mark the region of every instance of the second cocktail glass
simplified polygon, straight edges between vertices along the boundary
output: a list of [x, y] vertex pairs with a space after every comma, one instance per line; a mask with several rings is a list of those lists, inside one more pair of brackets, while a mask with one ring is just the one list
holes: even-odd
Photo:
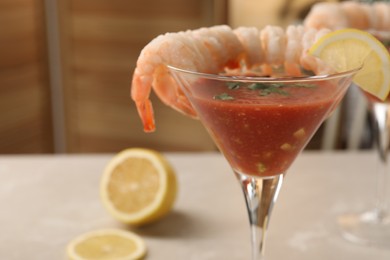
[[194, 108], [199, 118], [210, 134], [216, 144], [231, 166], [244, 193], [251, 228], [252, 260], [264, 259], [264, 243], [272, 209], [277, 198], [286, 172], [295, 159], [309, 141], [322, 122], [330, 115], [342, 98], [351, 82], [353, 76], [359, 69], [336, 74], [320, 76], [267, 78], [263, 77], [233, 76], [206, 74], [173, 67], [169, 67], [171, 72]]
[[[352, 212], [342, 214], [338, 220], [340, 226], [344, 237], [350, 241], [362, 244], [378, 246], [390, 248], [390, 174], [389, 170], [390, 165], [388, 156], [390, 149], [390, 96], [385, 100], [381, 100], [366, 92], [362, 91], [367, 100], [368, 110], [372, 120], [371, 128], [377, 154], [377, 167], [375, 175], [377, 184], [375, 203], [374, 207], [358, 213]], [[383, 43], [386, 48], [390, 51], [390, 32], [381, 32], [369, 31]]]
[[[390, 96], [385, 100], [381, 100], [363, 91], [362, 92], [365, 96], [368, 103], [368, 110], [372, 120], [372, 135], [375, 142], [378, 156], [378, 167], [376, 171], [370, 178], [376, 178], [377, 182], [377, 193], [375, 206], [360, 212], [348, 212], [341, 215], [338, 219], [342, 234], [348, 240], [362, 244], [369, 245], [382, 246], [386, 248], [390, 248], [390, 177], [388, 157], [390, 145]], [[343, 28], [355, 28], [366, 31], [374, 36], [381, 41], [388, 50], [390, 45], [390, 31], [389, 22], [390, 8], [389, 1], [381, 0], [358, 0], [354, 1], [341, 1], [337, 3], [329, 3], [321, 2], [314, 5], [304, 21], [306, 28], [328, 28], [332, 30]], [[388, 76], [390, 72], [388, 65], [386, 65], [387, 70], [383, 69], [383, 82], [375, 82], [383, 85], [384, 90], [389, 84]], [[387, 57], [381, 57], [379, 63], [388, 64]], [[372, 78], [373, 83], [376, 79]]]

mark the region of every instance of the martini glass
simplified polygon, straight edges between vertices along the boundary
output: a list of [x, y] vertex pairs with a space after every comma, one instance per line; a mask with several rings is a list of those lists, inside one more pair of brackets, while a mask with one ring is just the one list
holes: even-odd
[[272, 209], [277, 199], [286, 172], [295, 159], [305, 146], [323, 121], [330, 115], [342, 98], [351, 82], [353, 76], [359, 69], [331, 75], [299, 77], [282, 77], [273, 78], [265, 77], [231, 76], [208, 74], [185, 70], [169, 66], [170, 71], [196, 111], [200, 120], [208, 131], [218, 147], [229, 163], [244, 193], [250, 225], [252, 252], [252, 260], [264, 259], [264, 243]]
[[[376, 179], [377, 183], [375, 205], [371, 208], [362, 212], [354, 213], [346, 213], [340, 216], [338, 220], [343, 235], [347, 240], [361, 244], [378, 246], [390, 248], [390, 177], [389, 160], [388, 156], [390, 145], [390, 95], [386, 100], [382, 101], [366, 92], [362, 91], [367, 101], [369, 114], [370, 114], [372, 123], [371, 127], [376, 149], [378, 154], [377, 159]], [[390, 32], [369, 31], [375, 36], [384, 44], [386, 48], [390, 51]]]

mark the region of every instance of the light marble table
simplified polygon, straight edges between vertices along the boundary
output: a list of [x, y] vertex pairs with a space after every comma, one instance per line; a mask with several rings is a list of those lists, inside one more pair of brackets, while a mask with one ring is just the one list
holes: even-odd
[[[65, 248], [68, 241], [86, 231], [111, 227], [127, 229], [111, 218], [102, 206], [99, 196], [99, 182], [104, 166], [113, 155], [59, 155], [55, 156], [0, 156], [0, 260], [50, 260], [65, 259]], [[347, 242], [341, 237], [336, 224], [337, 215], [348, 209], [356, 210], [372, 202], [375, 186], [373, 170], [375, 161], [373, 152], [347, 153], [304, 152], [295, 163], [288, 174], [271, 219], [267, 245], [267, 260], [313, 260], [341, 259], [346, 260], [390, 260], [390, 250], [357, 245]], [[179, 195], [173, 211], [167, 217], [152, 225], [132, 230], [142, 236], [147, 243], [148, 253], [147, 259], [184, 259], [188, 260], [225, 259], [249, 259], [249, 227], [241, 190], [223, 157], [216, 153], [185, 153], [181, 154], [167, 153], [168, 158], [176, 169], [179, 180]]]

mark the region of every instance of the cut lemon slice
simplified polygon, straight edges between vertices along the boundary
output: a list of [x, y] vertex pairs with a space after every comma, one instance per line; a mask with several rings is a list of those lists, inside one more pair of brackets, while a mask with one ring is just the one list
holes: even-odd
[[381, 42], [369, 33], [355, 29], [342, 29], [331, 32], [322, 37], [309, 49], [309, 53], [319, 58], [339, 72], [355, 69], [361, 66], [363, 67], [355, 76], [352, 81], [364, 90], [376, 96], [382, 100], [386, 99], [390, 90], [390, 56], [388, 51]]
[[100, 192], [103, 204], [110, 214], [118, 220], [124, 223], [134, 225], [143, 225], [158, 220], [167, 214], [173, 206], [177, 192], [177, 182], [175, 172], [171, 165], [161, 153], [153, 150], [138, 148], [131, 148], [123, 151], [114, 156], [107, 165], [104, 171], [101, 181], [101, 185]]
[[74, 239], [68, 244], [67, 252], [69, 259], [74, 260], [115, 260], [119, 259], [124, 260], [131, 260], [140, 259], [146, 255], [146, 246], [142, 238], [132, 232], [114, 229], [105, 229], [103, 230], [98, 230], [85, 233]]

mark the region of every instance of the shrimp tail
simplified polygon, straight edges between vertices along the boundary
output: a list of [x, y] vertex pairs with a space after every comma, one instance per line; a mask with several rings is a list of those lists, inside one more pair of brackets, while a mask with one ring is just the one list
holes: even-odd
[[142, 121], [145, 133], [146, 132], [154, 132], [155, 130], [155, 122], [154, 120], [152, 102], [148, 99], [144, 101], [135, 101], [138, 113]]
[[135, 69], [131, 87], [131, 97], [135, 103], [137, 110], [143, 124], [144, 132], [153, 132], [155, 129], [155, 125], [153, 107], [149, 97], [151, 90], [152, 86], [151, 85], [151, 77], [142, 77], [137, 69]]

